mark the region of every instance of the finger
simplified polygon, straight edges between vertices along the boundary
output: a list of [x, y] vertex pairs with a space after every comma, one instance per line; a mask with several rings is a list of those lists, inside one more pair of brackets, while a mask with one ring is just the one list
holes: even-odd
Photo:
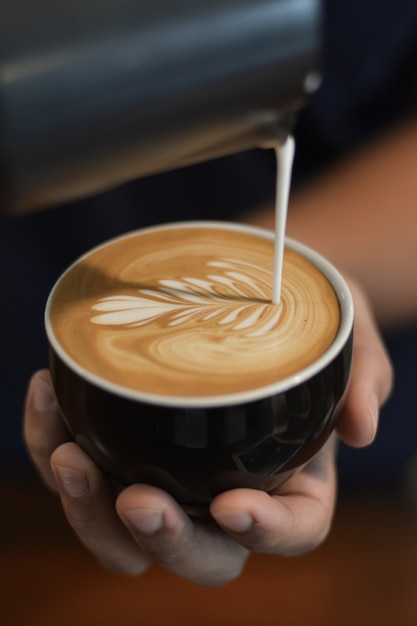
[[149, 562], [120, 520], [115, 509], [115, 492], [110, 482], [102, 473], [93, 462], [75, 443], [66, 443], [57, 449], [52, 455], [51, 462], [52, 469], [58, 486], [62, 504], [68, 520], [78, 537], [95, 556], [98, 560], [111, 569], [129, 574], [139, 574], [147, 569]]
[[192, 519], [184, 511], [169, 495], [158, 489], [145, 485], [135, 485], [123, 491], [119, 496], [117, 503], [118, 513], [143, 551], [151, 558], [169, 570], [197, 584], [205, 586], [216, 586], [225, 584], [240, 575], [248, 554], [246, 549], [232, 541], [211, 519]]
[[274, 496], [261, 491], [240, 489], [222, 494], [212, 502], [211, 513], [220, 526], [234, 539], [250, 551], [290, 556], [306, 552], [315, 548], [323, 541], [329, 532], [335, 506], [336, 492], [336, 478], [334, 458], [334, 440], [332, 439], [304, 469], [295, 474], [278, 489]]
[[392, 366], [379, 333], [370, 308], [362, 292], [354, 285], [350, 285], [355, 299], [356, 322], [354, 332], [354, 347], [350, 382], [345, 404], [337, 423], [337, 430], [340, 437], [346, 444], [358, 447], [369, 445], [374, 439], [377, 431], [379, 416], [379, 410], [388, 397], [392, 388], [393, 378]]
[[56, 490], [55, 480], [50, 467], [50, 458], [54, 449], [69, 439], [70, 435], [63, 421], [53, 389], [50, 375], [48, 370], [41, 370], [34, 374], [29, 384], [25, 405], [23, 428], [23, 435], [29, 453], [36, 467], [44, 481], [51, 489]]

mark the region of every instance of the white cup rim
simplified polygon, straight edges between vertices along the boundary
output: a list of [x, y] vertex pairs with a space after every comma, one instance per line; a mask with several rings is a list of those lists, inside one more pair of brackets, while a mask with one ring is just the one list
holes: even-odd
[[311, 261], [329, 281], [336, 293], [340, 308], [340, 325], [335, 339], [326, 351], [314, 362], [297, 373], [273, 383], [255, 389], [212, 396], [177, 396], [157, 394], [137, 390], [114, 383], [91, 372], [76, 362], [62, 347], [55, 335], [50, 320], [50, 310], [55, 291], [61, 281], [72, 268], [92, 253], [114, 242], [136, 236], [137, 234], [160, 230], [183, 228], [216, 228], [251, 234], [273, 241], [275, 236], [273, 231], [255, 226], [231, 222], [211, 221], [186, 221], [168, 223], [135, 230], [108, 240], [91, 249], [74, 261], [58, 279], [50, 292], [45, 309], [45, 329], [50, 346], [62, 362], [77, 375], [89, 383], [106, 391], [133, 401], [173, 408], [212, 408], [244, 404], [250, 403], [283, 393], [309, 380], [322, 371], [333, 362], [346, 345], [352, 332], [354, 319], [354, 307], [351, 292], [341, 273], [325, 258], [310, 247], [286, 236], [285, 244]]

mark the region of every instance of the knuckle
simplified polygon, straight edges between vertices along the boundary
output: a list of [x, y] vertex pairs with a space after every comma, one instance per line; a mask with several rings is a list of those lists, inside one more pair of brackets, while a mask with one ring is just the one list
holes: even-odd
[[293, 545], [294, 546], [288, 546], [288, 550], [281, 552], [285, 556], [296, 556], [310, 552], [315, 550], [325, 541], [329, 534], [330, 530], [330, 524], [320, 531], [312, 535], [305, 537], [303, 541]]
[[278, 555], [287, 557], [296, 556], [310, 552], [318, 548], [325, 540], [329, 535], [332, 525], [332, 516], [327, 505], [319, 501], [310, 504], [311, 506], [308, 517], [298, 518], [293, 514], [282, 527], [270, 527], [269, 529], [261, 528], [257, 529], [251, 534], [246, 543], [246, 547], [253, 552]]
[[150, 536], [138, 535], [135, 532], [135, 537], [142, 549], [149, 557], [170, 569], [186, 569], [195, 558], [197, 543], [194, 526], [187, 524], [186, 526], [176, 530], [165, 528], [154, 535]]
[[146, 545], [141, 542], [141, 546], [145, 551], [153, 560], [157, 561], [170, 569], [174, 569], [187, 567], [187, 563], [191, 560], [191, 551], [186, 549], [182, 546], [173, 545], [170, 541], [160, 541], [156, 540], [155, 542], [146, 542]]
[[36, 458], [44, 459], [50, 456], [51, 451], [48, 445], [45, 444], [45, 439], [44, 434], [42, 429], [33, 424], [30, 425], [26, 423], [23, 434], [26, 445], [31, 455]]
[[81, 536], [88, 536], [97, 532], [97, 521], [93, 516], [83, 510], [78, 506], [72, 506], [64, 505], [64, 509], [67, 520], [70, 525], [75, 531], [75, 532]]

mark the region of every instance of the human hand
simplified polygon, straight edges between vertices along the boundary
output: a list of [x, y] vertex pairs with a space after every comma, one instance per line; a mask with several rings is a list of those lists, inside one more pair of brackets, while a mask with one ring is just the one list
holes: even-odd
[[336, 430], [340, 438], [347, 444], [354, 447], [363, 447], [372, 443], [377, 432], [380, 407], [385, 403], [391, 391], [393, 382], [393, 372], [391, 363], [383, 343], [368, 299], [361, 287], [353, 278], [347, 278], [354, 302], [355, 316], [353, 350], [351, 374], [346, 398], [336, 424]]
[[[240, 575], [250, 551], [287, 555], [298, 554], [314, 548], [323, 541], [329, 530], [335, 505], [336, 485], [335, 458], [336, 436], [332, 436], [324, 447], [303, 469], [296, 473], [272, 494], [246, 489], [237, 489], [220, 494], [212, 502], [208, 516], [190, 515], [165, 492], [147, 485], [131, 485], [117, 494], [111, 482], [82, 450], [73, 442], [63, 423], [47, 371], [40, 371], [32, 379], [27, 396], [24, 429], [26, 443], [36, 467], [47, 484], [59, 494], [69, 522], [80, 539], [100, 561], [112, 569], [133, 574], [143, 573], [153, 560], [177, 574], [198, 584], [211, 586], [225, 584]], [[391, 369], [366, 301], [359, 288], [353, 285], [357, 315], [352, 376], [345, 404], [337, 423], [338, 434], [349, 444], [359, 446], [369, 444], [375, 436], [378, 417], [378, 408], [388, 395], [391, 383]]]

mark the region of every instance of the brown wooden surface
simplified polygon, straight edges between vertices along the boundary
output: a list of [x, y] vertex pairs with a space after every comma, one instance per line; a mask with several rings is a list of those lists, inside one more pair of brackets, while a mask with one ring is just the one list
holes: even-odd
[[260, 555], [252, 556], [241, 578], [225, 587], [217, 589], [199, 588], [154, 566], [142, 577], [132, 578], [103, 570], [77, 541], [63, 518], [57, 501], [35, 482], [28, 480], [22, 482], [9, 481], [1, 483], [1, 534], [0, 625], [5, 626], [160, 626], [168, 625], [206, 626], [253, 626], [412, 626], [417, 625], [417, 512], [389, 494], [344, 498], [339, 503], [332, 534], [321, 548], [305, 556], [290, 559]]

